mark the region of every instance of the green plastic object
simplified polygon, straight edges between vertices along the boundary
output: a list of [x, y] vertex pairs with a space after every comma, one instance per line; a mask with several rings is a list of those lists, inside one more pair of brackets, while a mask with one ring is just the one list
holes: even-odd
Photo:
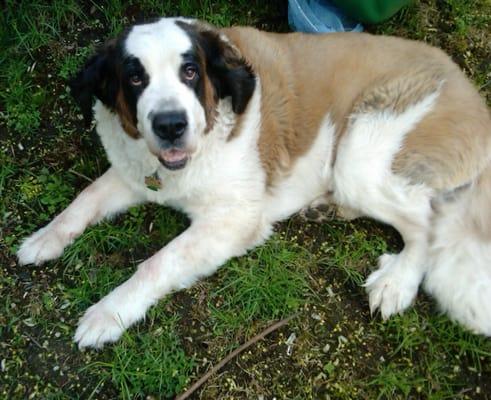
[[348, 16], [363, 23], [373, 24], [381, 22], [389, 18], [399, 10], [410, 2], [412, 0], [331, 0], [333, 4], [339, 8]]

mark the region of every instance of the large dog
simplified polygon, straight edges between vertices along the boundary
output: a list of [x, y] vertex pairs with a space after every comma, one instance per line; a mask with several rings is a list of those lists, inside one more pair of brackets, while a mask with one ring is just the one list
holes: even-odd
[[74, 336], [80, 347], [97, 346], [117, 340], [124, 330], [144, 316], [147, 309], [170, 291], [187, 287], [201, 277], [211, 274], [228, 259], [264, 242], [273, 225], [312, 203], [334, 203], [344, 217], [368, 216], [396, 227], [406, 243], [402, 253], [381, 255], [378, 269], [365, 281], [371, 310], [380, 309], [383, 319], [406, 310], [415, 297], [421, 282], [450, 316], [475, 332], [491, 335], [491, 120], [488, 107], [455, 64], [441, 51], [418, 42], [356, 33], [319, 35], [267, 33], [244, 27], [218, 29], [196, 20], [168, 18], [132, 27], [93, 56], [69, 85], [88, 122], [94, 113], [98, 131], [112, 167], [87, 188], [58, 217], [24, 241], [18, 253], [20, 264], [39, 264], [57, 257], [87, 226], [132, 205], [148, 201], [169, 205], [185, 212], [192, 221], [190, 228], [140, 265], [132, 277], [86, 311]]

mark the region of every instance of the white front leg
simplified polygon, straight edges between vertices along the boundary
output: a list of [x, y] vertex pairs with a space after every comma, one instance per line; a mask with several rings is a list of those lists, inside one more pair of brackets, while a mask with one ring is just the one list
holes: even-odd
[[110, 169], [80, 193], [72, 203], [50, 223], [25, 239], [17, 253], [20, 264], [41, 264], [46, 261], [54, 259], [61, 255], [64, 248], [83, 232], [88, 225], [95, 223], [107, 216], [124, 210], [131, 206], [144, 200], [126, 185], [114, 168]]
[[101, 347], [104, 343], [116, 341], [126, 328], [144, 317], [148, 308], [171, 291], [188, 287], [198, 279], [211, 274], [230, 258], [244, 254], [246, 250], [263, 241], [269, 234], [271, 228], [262, 226], [260, 219], [256, 216], [239, 211], [224, 213], [222, 208], [220, 213], [202, 213], [206, 216], [193, 222], [188, 229], [153, 256], [139, 265], [136, 273], [128, 280], [87, 310], [81, 319], [74, 338], [80, 347]]

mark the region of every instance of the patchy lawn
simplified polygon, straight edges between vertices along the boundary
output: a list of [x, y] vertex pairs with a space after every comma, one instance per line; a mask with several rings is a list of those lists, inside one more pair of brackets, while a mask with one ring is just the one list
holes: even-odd
[[[0, 19], [0, 139], [0, 399], [42, 398], [53, 399], [173, 398], [238, 346], [277, 320], [298, 312], [297, 318], [241, 354], [195, 393], [195, 399], [491, 399], [491, 341], [466, 332], [437, 313], [433, 302], [421, 294], [411, 310], [384, 323], [369, 315], [366, 295], [360, 285], [382, 251], [401, 249], [400, 237], [392, 229], [366, 220], [315, 225], [294, 218], [278, 226], [277, 233], [268, 243], [243, 257], [231, 261], [215, 275], [184, 291], [169, 296], [150, 312], [146, 321], [131, 329], [121, 341], [100, 351], [80, 352], [71, 341], [78, 318], [87, 307], [131, 275], [138, 262], [148, 257], [186, 227], [187, 220], [173, 211], [156, 206], [135, 207], [122, 216], [89, 229], [58, 260], [39, 267], [18, 267], [14, 254], [21, 239], [43, 225], [66, 206], [81, 189], [107, 169], [107, 162], [95, 133], [84, 129], [64, 83], [99, 43], [139, 18], [160, 15], [186, 15], [200, 17], [218, 25], [246, 24], [277, 31], [287, 31], [285, 2], [281, 1], [201, 1], [112, 0], [101, 6], [98, 2], [6, 0]], [[491, 6], [488, 0], [423, 0], [403, 10], [390, 21], [367, 29], [373, 32], [392, 34], [427, 41], [449, 51], [491, 104]]]

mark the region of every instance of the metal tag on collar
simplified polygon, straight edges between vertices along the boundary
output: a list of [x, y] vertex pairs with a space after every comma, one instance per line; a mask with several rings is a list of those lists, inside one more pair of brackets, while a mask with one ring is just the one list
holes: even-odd
[[147, 188], [154, 191], [157, 191], [162, 188], [162, 182], [156, 170], [152, 175], [148, 176], [145, 177], [144, 181]]

